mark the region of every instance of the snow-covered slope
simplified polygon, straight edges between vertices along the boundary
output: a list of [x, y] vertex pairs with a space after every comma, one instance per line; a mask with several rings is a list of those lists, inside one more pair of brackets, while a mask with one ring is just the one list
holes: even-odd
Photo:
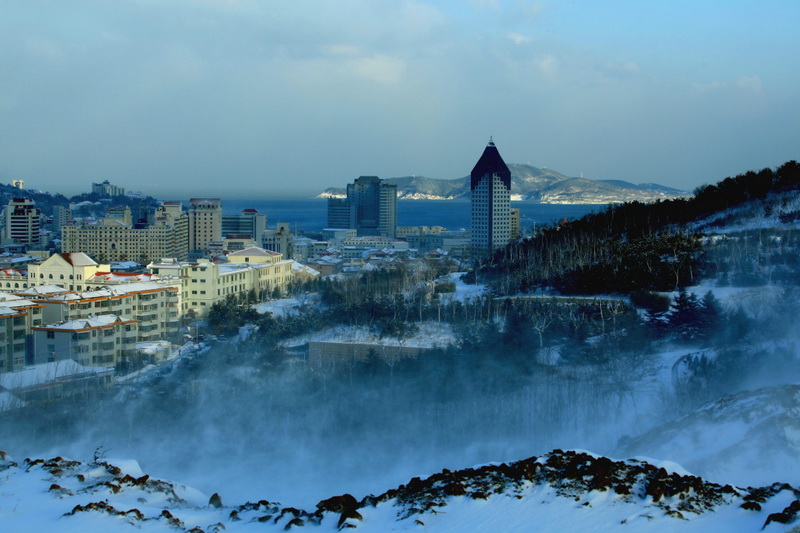
[[86, 533], [124, 531], [165, 532], [279, 531], [310, 527], [311, 531], [335, 531], [347, 528], [366, 532], [411, 531], [459, 532], [570, 531], [759, 531], [764, 525], [768, 531], [783, 531], [800, 509], [796, 488], [779, 482], [762, 488], [722, 486], [684, 472], [674, 464], [655, 465], [635, 460], [617, 461], [583, 452], [557, 450], [545, 455], [511, 463], [493, 464], [451, 472], [446, 469], [425, 479], [417, 478], [377, 496], [367, 496], [359, 500], [347, 493], [322, 500], [311, 510], [284, 507], [268, 500], [242, 503], [225, 502], [216, 494], [209, 497], [187, 487], [144, 475], [134, 461], [120, 462], [99, 459], [86, 463], [59, 458], [14, 461], [0, 454], [0, 520], [3, 530], [21, 533], [50, 531]]
[[800, 479], [800, 385], [785, 385], [737, 393], [709, 403], [689, 414], [650, 431], [626, 444], [619, 453], [634, 455], [646, 454], [667, 460], [677, 458], [689, 469], [702, 475], [737, 483], [765, 483], [781, 478], [793, 481]]

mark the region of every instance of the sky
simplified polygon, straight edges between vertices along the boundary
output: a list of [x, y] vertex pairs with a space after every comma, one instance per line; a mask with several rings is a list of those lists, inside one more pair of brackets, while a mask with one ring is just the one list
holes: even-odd
[[388, 177], [417, 175], [451, 180], [469, 174], [491, 135], [506, 161], [550, 168], [570, 176], [658, 183], [686, 190], [749, 170], [773, 167], [800, 157], [800, 31], [800, 3], [795, 0], [665, 2], [553, 0], [360, 0], [271, 2], [255, 0], [5, 0], [0, 3], [0, 183], [23, 178], [28, 188], [71, 194], [90, 190], [90, 183], [103, 180], [161, 198], [194, 195], [274, 197], [290, 193], [313, 194], [331, 186], [341, 187], [361, 175]]

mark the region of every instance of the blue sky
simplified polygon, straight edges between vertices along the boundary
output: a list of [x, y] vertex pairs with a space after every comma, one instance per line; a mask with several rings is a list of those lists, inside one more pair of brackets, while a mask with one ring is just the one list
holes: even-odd
[[91, 181], [106, 180], [160, 197], [186, 192], [231, 196], [245, 192], [267, 197], [291, 191], [310, 192], [347, 183], [359, 175], [457, 177], [468, 174], [491, 134], [506, 161], [551, 168], [568, 175], [658, 183], [688, 189], [751, 169], [776, 166], [800, 156], [800, 31], [800, 3], [795, 1], [539, 2], [488, 0], [438, 2], [365, 0], [271, 2], [247, 0], [8, 1], [0, 4], [0, 181], [22, 178], [32, 188], [71, 193], [88, 190]]

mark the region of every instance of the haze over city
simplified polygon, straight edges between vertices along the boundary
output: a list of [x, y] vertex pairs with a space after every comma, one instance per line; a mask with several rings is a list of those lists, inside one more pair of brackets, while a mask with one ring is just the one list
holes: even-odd
[[242, 0], [157, 2], [125, 0], [112, 2], [3, 2], [0, 14], [0, 182], [23, 178], [29, 187], [72, 195], [103, 179], [161, 198], [185, 194], [189, 181], [194, 194], [270, 196], [289, 193], [313, 194], [363, 175], [390, 177], [416, 174], [445, 179], [464, 177], [492, 134], [507, 161], [551, 168], [568, 175], [658, 183], [687, 190], [744, 170], [776, 166], [795, 157], [800, 136], [799, 71], [797, 65], [799, 5], [792, 1], [675, 3], [474, 1], [468, 2], [366, 1], [272, 3]]

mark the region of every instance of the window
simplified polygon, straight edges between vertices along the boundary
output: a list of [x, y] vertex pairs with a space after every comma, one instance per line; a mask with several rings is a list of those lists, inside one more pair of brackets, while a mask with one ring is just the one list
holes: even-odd
[[54, 339], [55, 337], [55, 332], [53, 331], [47, 331], [47, 338], [50, 339]]

